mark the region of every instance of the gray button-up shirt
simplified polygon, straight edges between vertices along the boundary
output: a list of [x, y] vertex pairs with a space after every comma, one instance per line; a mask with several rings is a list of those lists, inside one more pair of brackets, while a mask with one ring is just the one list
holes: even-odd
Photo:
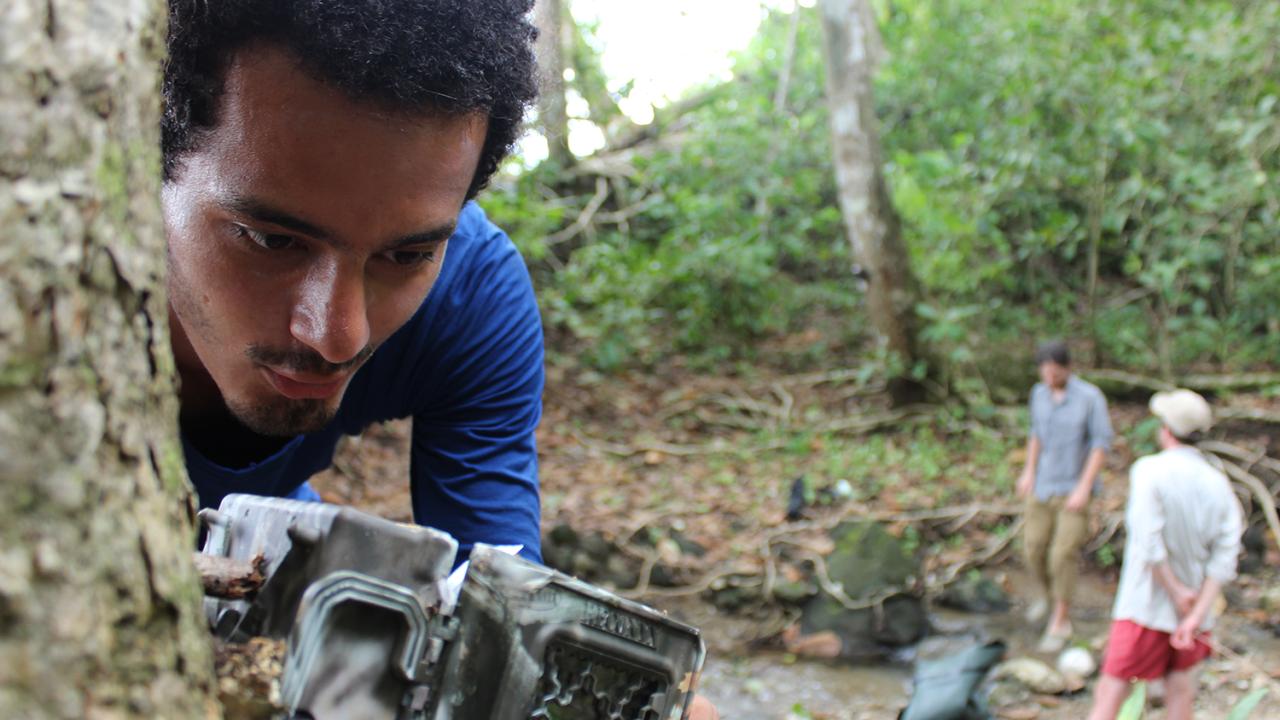
[[1072, 375], [1068, 379], [1062, 399], [1055, 402], [1049, 387], [1043, 383], [1037, 383], [1032, 390], [1030, 401], [1031, 434], [1040, 440], [1041, 450], [1037, 463], [1034, 490], [1036, 498], [1042, 500], [1070, 494], [1078, 482], [1089, 453], [1096, 448], [1108, 449], [1113, 435], [1104, 395], [1096, 386]]

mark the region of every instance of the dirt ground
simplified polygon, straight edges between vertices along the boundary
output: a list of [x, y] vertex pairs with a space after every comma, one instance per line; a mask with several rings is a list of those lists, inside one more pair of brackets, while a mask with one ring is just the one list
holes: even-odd
[[[958, 562], [1009, 527], [1013, 477], [1020, 465], [1023, 430], [1015, 407], [981, 421], [939, 415], [927, 420], [890, 411], [875, 385], [853, 371], [781, 375], [761, 371], [733, 378], [699, 376], [674, 365], [662, 375], [601, 376], [591, 372], [550, 367], [539, 439], [544, 528], [567, 522], [580, 532], [599, 531], [611, 538], [627, 538], [649, 528], [674, 529], [705, 551], [677, 558], [691, 584], [716, 572], [761, 573], [760, 541], [788, 526], [785, 515], [793, 479], [803, 474], [820, 486], [846, 479], [856, 494], [843, 508], [814, 508], [809, 525], [834, 514], [887, 513], [958, 507], [1004, 509], [1005, 516], [967, 515], [956, 520], [954, 538], [927, 553], [932, 572]], [[910, 696], [910, 665], [851, 668], [798, 659], [762, 645], [760, 615], [724, 616], [694, 594], [675, 590], [641, 598], [703, 628], [711, 654], [702, 687], [728, 718], [892, 718]], [[1202, 674], [1198, 717], [1220, 718], [1250, 687], [1270, 684], [1274, 692], [1251, 717], [1280, 719], [1280, 608], [1262, 609], [1260, 597], [1276, 584], [1279, 559], [1273, 549], [1261, 574], [1245, 576], [1231, 591], [1232, 602], [1216, 636], [1228, 653], [1210, 660]], [[404, 522], [410, 519], [407, 421], [373, 427], [342, 444], [332, 469], [312, 480], [322, 497]], [[1102, 647], [1117, 567], [1098, 567], [1097, 558], [1121, 546], [1125, 468], [1145, 449], [1132, 431], [1147, 414], [1139, 404], [1111, 408], [1118, 435], [1106, 469], [1110, 479], [1095, 506], [1095, 541], [1080, 600], [1076, 640]], [[996, 616], [937, 615], [942, 649], [948, 638], [1000, 637], [1010, 644], [1010, 657], [1030, 652], [1038, 636], [1015, 611]], [[1069, 696], [1037, 697], [1000, 709], [1000, 718], [1083, 718], [1089, 690]], [[992, 558], [992, 569], [1019, 603], [1029, 587], [1012, 556], [1017, 544], [1009, 543]], [[1230, 440], [1278, 456], [1280, 440], [1264, 428], [1239, 427]], [[1277, 409], [1277, 399], [1238, 398], [1235, 402]], [[875, 435], [864, 434], [869, 424], [884, 429]]]

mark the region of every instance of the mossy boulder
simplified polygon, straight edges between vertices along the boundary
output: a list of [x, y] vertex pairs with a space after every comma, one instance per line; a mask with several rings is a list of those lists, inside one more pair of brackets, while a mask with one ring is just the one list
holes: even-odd
[[840, 657], [851, 660], [869, 660], [882, 657], [894, 648], [915, 643], [928, 634], [929, 624], [923, 601], [911, 588], [919, 572], [918, 562], [902, 541], [886, 531], [882, 524], [870, 521], [843, 523], [831, 532], [836, 547], [826, 559], [829, 578], [842, 588], [845, 596], [856, 603], [884, 598], [873, 607], [849, 609], [840, 601], [824, 592], [813, 597], [804, 606], [800, 628], [804, 634], [833, 631], [842, 641]]

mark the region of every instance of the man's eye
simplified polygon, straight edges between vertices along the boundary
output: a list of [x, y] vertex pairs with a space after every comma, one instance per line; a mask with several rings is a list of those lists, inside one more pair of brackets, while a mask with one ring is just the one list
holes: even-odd
[[271, 250], [282, 250], [292, 246], [294, 242], [294, 238], [288, 235], [263, 233], [244, 226], [237, 226], [241, 235], [256, 245], [264, 249]]
[[433, 261], [435, 257], [435, 250], [395, 250], [387, 252], [384, 256], [396, 265], [405, 266], [414, 266], [419, 265]]

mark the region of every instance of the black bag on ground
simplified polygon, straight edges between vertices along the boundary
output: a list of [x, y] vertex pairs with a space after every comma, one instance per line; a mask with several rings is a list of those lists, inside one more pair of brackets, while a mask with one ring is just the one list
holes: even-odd
[[976, 692], [990, 668], [1004, 657], [1006, 645], [997, 639], [936, 660], [919, 662], [913, 678], [913, 691], [910, 703], [899, 715], [899, 720], [987, 720], [991, 718], [984, 699], [978, 697]]

